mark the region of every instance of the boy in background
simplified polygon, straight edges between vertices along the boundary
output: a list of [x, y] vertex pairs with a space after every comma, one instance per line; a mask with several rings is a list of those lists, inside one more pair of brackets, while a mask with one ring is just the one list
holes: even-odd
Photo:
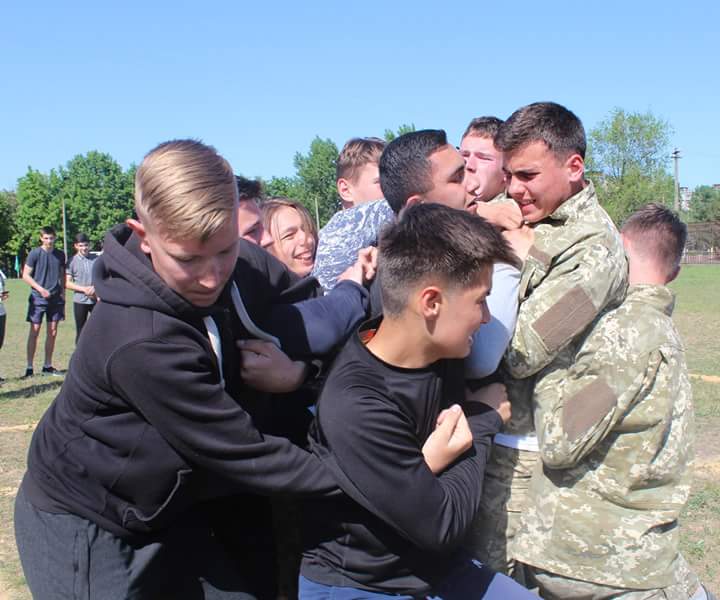
[[538, 588], [542, 596], [555, 598], [702, 599], [707, 597], [679, 551], [678, 518], [690, 495], [694, 433], [692, 397], [682, 343], [672, 320], [675, 296], [666, 285], [677, 277], [688, 229], [672, 211], [658, 204], [649, 204], [630, 216], [621, 230], [629, 265], [629, 288], [622, 306], [601, 316], [573, 359], [557, 365], [535, 388], [534, 403], [541, 462], [534, 473], [515, 549], [515, 557], [525, 564], [526, 582]]
[[486, 301], [490, 288], [493, 262], [517, 263], [509, 246], [493, 227], [471, 215], [435, 204], [418, 204], [405, 210], [398, 222], [388, 227], [380, 238], [379, 279], [385, 315], [362, 326], [337, 357], [322, 392], [311, 442], [313, 450], [332, 472], [347, 496], [307, 502], [305, 514], [307, 536], [300, 577], [300, 599], [414, 598], [426, 595], [443, 599], [504, 598], [534, 597], [525, 589], [465, 556], [459, 547], [479, 505], [483, 473], [492, 437], [509, 416], [504, 387], [498, 383], [472, 394], [467, 417], [472, 434], [472, 446], [460, 461], [455, 461], [469, 447], [458, 439], [467, 425], [459, 407], [466, 399], [461, 359], [468, 355], [475, 330], [490, 319]]
[[64, 319], [65, 300], [64, 293], [66, 257], [63, 252], [55, 248], [56, 232], [51, 226], [41, 228], [40, 237], [41, 245], [30, 252], [23, 267], [22, 278], [31, 288], [28, 304], [27, 320], [30, 324], [27, 342], [27, 365], [23, 378], [31, 377], [34, 373], [33, 362], [42, 321], [44, 314], [47, 322], [44, 361], [42, 375], [60, 375], [59, 371], [52, 366], [52, 360], [57, 332], [58, 323]]
[[320, 231], [314, 266], [311, 273], [327, 291], [337, 284], [338, 278], [357, 258], [359, 250], [377, 244], [378, 236], [382, 227], [393, 220], [393, 212], [383, 197], [379, 181], [378, 163], [386, 143], [378, 138], [353, 138], [346, 143], [339, 155], [336, 167], [337, 189], [344, 209], [334, 215]]
[[78, 233], [75, 238], [74, 247], [76, 252], [68, 267], [65, 286], [74, 292], [73, 299], [73, 309], [76, 326], [76, 343], [85, 324], [97, 301], [94, 287], [92, 283], [92, 269], [96, 257], [91, 255], [89, 239], [85, 233]]

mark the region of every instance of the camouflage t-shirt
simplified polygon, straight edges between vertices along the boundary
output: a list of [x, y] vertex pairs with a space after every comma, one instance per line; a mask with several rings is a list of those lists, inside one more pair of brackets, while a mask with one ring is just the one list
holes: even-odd
[[356, 261], [360, 250], [371, 245], [376, 245], [380, 233], [383, 227], [394, 220], [395, 216], [388, 203], [383, 199], [362, 204], [336, 213], [320, 231], [314, 267], [312, 274], [328, 292], [336, 285], [338, 277]]

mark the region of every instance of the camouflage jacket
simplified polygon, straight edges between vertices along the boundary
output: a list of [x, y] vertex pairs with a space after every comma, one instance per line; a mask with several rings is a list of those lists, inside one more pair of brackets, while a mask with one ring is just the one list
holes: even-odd
[[336, 286], [338, 277], [356, 261], [360, 250], [371, 245], [376, 245], [380, 232], [385, 225], [394, 221], [395, 216], [388, 203], [383, 199], [362, 204], [336, 213], [319, 232], [319, 240], [312, 274], [327, 291]]
[[522, 270], [519, 291], [520, 304], [516, 328], [503, 362], [513, 413], [511, 421], [505, 427], [505, 433], [523, 434], [533, 431], [531, 398], [536, 375], [564, 354], [574, 357], [577, 342], [596, 318], [607, 309], [617, 307], [624, 297], [627, 284], [627, 264], [617, 228], [598, 202], [593, 185], [590, 181], [585, 188], [565, 202], [544, 220], [535, 225], [535, 239]]
[[664, 286], [632, 285], [622, 306], [600, 318], [581, 346], [574, 361], [543, 376], [534, 391], [535, 415], [541, 458], [531, 483], [528, 501], [514, 550], [516, 559], [554, 573], [583, 581], [634, 589], [663, 588], [676, 582], [678, 554], [678, 517], [689, 496], [690, 484], [689, 462], [692, 454], [693, 416], [691, 393], [682, 345], [670, 316], [675, 302], [672, 292]]

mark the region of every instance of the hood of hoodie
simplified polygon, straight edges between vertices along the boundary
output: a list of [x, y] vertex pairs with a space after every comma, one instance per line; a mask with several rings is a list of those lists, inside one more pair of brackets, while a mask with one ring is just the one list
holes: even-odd
[[[114, 227], [104, 237], [103, 254], [95, 261], [93, 279], [97, 294], [101, 301], [118, 305], [139, 307], [184, 318], [211, 314], [218, 309], [214, 307], [202, 308], [195, 306], [171, 289], [167, 285], [154, 270], [150, 258], [140, 249], [140, 240], [127, 225], [122, 224]], [[226, 297], [228, 290], [228, 284], [220, 298]]]

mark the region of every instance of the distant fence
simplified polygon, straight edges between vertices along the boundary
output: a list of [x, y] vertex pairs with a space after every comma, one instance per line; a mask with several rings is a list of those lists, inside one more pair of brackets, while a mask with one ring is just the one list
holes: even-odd
[[699, 252], [693, 251], [695, 252], [687, 252], [683, 255], [682, 264], [720, 264], [720, 251], [715, 251]]

